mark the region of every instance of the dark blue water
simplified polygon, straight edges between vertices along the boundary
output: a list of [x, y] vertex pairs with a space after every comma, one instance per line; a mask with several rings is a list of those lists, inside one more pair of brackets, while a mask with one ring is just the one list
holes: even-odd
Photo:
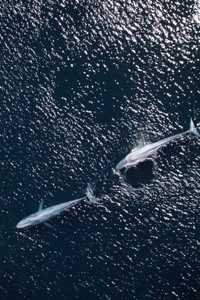
[[[200, 141], [192, 135], [184, 137], [160, 151], [157, 156], [124, 174], [118, 175], [114, 170], [115, 166], [131, 149], [190, 128], [188, 118], [193, 117], [195, 124], [200, 126], [200, 66], [199, 51], [200, 29], [200, 5], [198, 1], [104, 1], [91, 0], [57, 1], [48, 0], [26, 1], [7, 0], [0, 3], [0, 35], [1, 41], [0, 86], [1, 90], [0, 115], [0, 164], [1, 197], [0, 204], [0, 299], [6, 300], [25, 299], [105, 300], [160, 299], [200, 299], [199, 231], [200, 161]], [[41, 200], [45, 198], [45, 205], [49, 206], [83, 196], [88, 183], [92, 184], [96, 194], [101, 200], [96, 205], [83, 202], [51, 222], [54, 230], [41, 225], [28, 230], [18, 231], [15, 227], [19, 220], [37, 210]]]

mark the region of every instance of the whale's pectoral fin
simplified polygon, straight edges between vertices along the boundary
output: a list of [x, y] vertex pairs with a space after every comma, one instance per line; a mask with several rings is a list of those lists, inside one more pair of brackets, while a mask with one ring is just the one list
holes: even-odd
[[44, 222], [44, 225], [48, 227], [49, 228], [53, 229], [54, 228], [50, 223], [46, 222]]
[[41, 211], [43, 207], [44, 200], [42, 200], [39, 205], [39, 207], [38, 211]]

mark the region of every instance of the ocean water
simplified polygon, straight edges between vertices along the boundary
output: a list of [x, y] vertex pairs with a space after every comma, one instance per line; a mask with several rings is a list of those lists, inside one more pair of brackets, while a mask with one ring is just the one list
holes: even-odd
[[[0, 300], [33, 299], [98, 300], [167, 299], [195, 300], [200, 298], [199, 232], [200, 162], [200, 140], [192, 135], [185, 136], [159, 151], [155, 157], [124, 174], [117, 174], [114, 166], [132, 149], [188, 129], [191, 116], [200, 131], [200, 61], [199, 51], [200, 31], [200, 1], [138, 0], [134, 1], [90, 0], [40, 0], [30, 1], [2, 0], [0, 4], [0, 35], [1, 41], [0, 76], [0, 157], [0, 199]], [[51, 222], [53, 230], [42, 225], [26, 230], [16, 230], [16, 224], [24, 217], [37, 211], [40, 201], [44, 199], [46, 207], [84, 196], [88, 182], [92, 184], [96, 195], [100, 200], [96, 205], [84, 201]]]

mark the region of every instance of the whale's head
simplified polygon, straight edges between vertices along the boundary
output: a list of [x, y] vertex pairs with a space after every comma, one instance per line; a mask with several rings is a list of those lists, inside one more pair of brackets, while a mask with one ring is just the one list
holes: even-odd
[[116, 166], [116, 170], [120, 171], [121, 170], [125, 168], [126, 168], [127, 162], [127, 160], [125, 159], [121, 160]]
[[26, 218], [25, 218], [18, 223], [17, 222], [16, 228], [19, 229], [26, 228], [30, 227], [34, 225], [34, 220], [33, 222], [32, 218], [28, 217]]

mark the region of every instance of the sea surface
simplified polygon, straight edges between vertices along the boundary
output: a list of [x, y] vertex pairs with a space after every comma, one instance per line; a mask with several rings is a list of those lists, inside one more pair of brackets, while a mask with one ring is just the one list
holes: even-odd
[[[186, 135], [159, 151], [153, 158], [124, 173], [116, 173], [115, 165], [132, 149], [188, 129], [190, 116], [200, 131], [200, 0], [133, 0], [1, 0], [0, 7], [0, 171], [0, 300], [7, 300], [144, 300], [148, 299], [163, 300], [200, 300], [200, 223], [199, 215], [200, 183], [200, 139], [191, 134]], [[41, 225], [25, 230], [17, 230], [16, 225], [21, 219], [38, 210], [39, 204], [43, 199], [45, 207], [83, 197], [88, 183], [92, 185], [95, 194], [100, 200], [95, 204], [84, 201], [50, 222], [53, 229]]]

